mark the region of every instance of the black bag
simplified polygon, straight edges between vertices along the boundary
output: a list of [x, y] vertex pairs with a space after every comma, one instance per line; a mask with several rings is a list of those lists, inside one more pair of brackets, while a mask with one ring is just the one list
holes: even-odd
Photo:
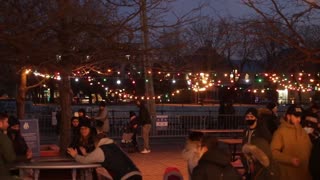
[[221, 178], [218, 180], [241, 180], [242, 178], [242, 177], [238, 172], [235, 167], [234, 167], [230, 164], [228, 165], [222, 169]]

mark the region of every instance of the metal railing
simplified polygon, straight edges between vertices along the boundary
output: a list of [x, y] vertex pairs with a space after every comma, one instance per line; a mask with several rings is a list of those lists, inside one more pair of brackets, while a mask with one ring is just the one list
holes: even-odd
[[[154, 122], [151, 132], [151, 137], [186, 137], [189, 133], [191, 129], [242, 129], [244, 124], [243, 115], [219, 115], [215, 113], [206, 114], [197, 112], [195, 115], [183, 115], [172, 114], [168, 113], [166, 120], [167, 124], [166, 126], [158, 126]], [[109, 135], [113, 138], [120, 138], [123, 132], [123, 128], [127, 125], [129, 120], [129, 116], [128, 112], [118, 111], [110, 111], [109, 114], [110, 130]], [[52, 125], [52, 115], [33, 114], [32, 118], [37, 118], [39, 121], [39, 128], [40, 136], [43, 142], [47, 138], [57, 138], [58, 136], [57, 126]]]

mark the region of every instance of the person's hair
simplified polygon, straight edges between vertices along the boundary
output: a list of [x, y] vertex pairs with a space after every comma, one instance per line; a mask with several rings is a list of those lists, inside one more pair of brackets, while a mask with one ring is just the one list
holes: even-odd
[[7, 117], [8, 119], [8, 114], [4, 113], [0, 113], [0, 120], [2, 120], [2, 121], [6, 119]]
[[200, 132], [191, 132], [188, 137], [188, 140], [193, 141], [201, 141], [201, 140], [204, 135], [204, 133]]
[[206, 146], [208, 149], [208, 150], [216, 148], [218, 144], [218, 141], [216, 137], [210, 136], [204, 136], [201, 140], [201, 145], [202, 147]]
[[77, 111], [83, 113], [84, 116], [86, 116], [86, 110], [82, 108], [81, 108]]
[[100, 101], [99, 106], [100, 107], [105, 107], [106, 105], [105, 101]]

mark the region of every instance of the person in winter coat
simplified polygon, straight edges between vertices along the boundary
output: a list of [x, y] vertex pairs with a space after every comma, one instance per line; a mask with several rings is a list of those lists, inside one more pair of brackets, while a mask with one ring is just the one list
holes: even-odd
[[0, 114], [0, 179], [10, 180], [13, 179], [10, 175], [8, 165], [14, 162], [16, 158], [16, 155], [11, 141], [5, 133], [4, 135], [4, 131], [6, 131], [9, 125], [8, 122], [8, 118], [7, 114], [1, 113]]
[[277, 111], [278, 111], [278, 106], [277, 104], [272, 102], [272, 103], [267, 104], [266, 108], [260, 108], [258, 109], [258, 113], [259, 119], [261, 119], [266, 125], [271, 134], [273, 135], [273, 134], [280, 124]]
[[83, 163], [100, 163], [103, 168], [105, 168], [114, 180], [142, 180], [141, 172], [139, 170], [131, 159], [116, 145], [112, 139], [107, 138], [103, 138], [96, 142], [96, 148], [93, 152], [89, 153], [84, 156], [78, 154], [76, 150], [72, 148], [68, 148], [67, 152], [78, 162]]
[[279, 128], [275, 132], [273, 136], [271, 144], [271, 148], [272, 154], [275, 160], [279, 163], [281, 173], [280, 180], [302, 180], [312, 180], [309, 170], [309, 161], [312, 145], [310, 139], [305, 131], [300, 124], [301, 118], [303, 111], [301, 107], [297, 105], [291, 105], [287, 110], [283, 119], [281, 119], [281, 124]]
[[97, 116], [92, 119], [95, 121], [102, 121], [103, 123], [103, 132], [106, 134], [108, 134], [110, 130], [110, 125], [108, 117], [108, 113], [106, 105], [107, 104], [103, 101], [102, 100], [99, 104], [99, 111]]
[[216, 179], [223, 180], [238, 180], [242, 179], [241, 177], [235, 169], [231, 164], [231, 161], [230, 154], [227, 154], [218, 148], [217, 143], [217, 139], [214, 137], [203, 137], [201, 141], [201, 146], [199, 150], [200, 150], [201, 157], [199, 161], [197, 166], [194, 169], [192, 173], [192, 180], [212, 180]]
[[313, 145], [311, 152], [309, 163], [309, 167], [311, 175], [312, 176], [314, 180], [320, 180], [320, 173], [319, 169], [320, 163], [320, 130], [319, 125], [320, 125], [319, 121], [318, 116], [317, 114], [311, 111], [310, 111], [305, 114], [305, 118], [303, 124], [302, 122], [305, 131], [307, 132]]
[[200, 157], [199, 147], [201, 147], [201, 138], [205, 135], [201, 132], [191, 132], [186, 142], [185, 148], [183, 149], [182, 154], [183, 157], [187, 162], [188, 173], [191, 180], [191, 175], [193, 171], [193, 170], [198, 164]]
[[[269, 131], [265, 125], [264, 122], [258, 119], [258, 110], [255, 108], [249, 108], [245, 114], [245, 122], [248, 126], [244, 133], [243, 142], [243, 146], [242, 151], [244, 155], [242, 158], [242, 162], [244, 166], [246, 179], [264, 179], [266, 180], [271, 179], [275, 179], [275, 176], [278, 176], [278, 173], [270, 171], [277, 171], [275, 170], [271, 170], [270, 164], [274, 162], [273, 161], [269, 143], [271, 140], [271, 135]], [[254, 154], [253, 152], [259, 152]]]

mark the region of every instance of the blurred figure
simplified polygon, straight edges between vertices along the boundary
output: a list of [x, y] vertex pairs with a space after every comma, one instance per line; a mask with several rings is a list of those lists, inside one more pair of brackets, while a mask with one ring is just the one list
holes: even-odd
[[134, 113], [136, 112], [130, 111], [129, 114], [130, 121], [129, 122], [128, 128], [129, 132], [133, 133], [132, 138], [131, 136], [131, 141], [135, 151], [139, 151], [138, 146], [136, 134], [137, 135], [138, 124], [139, 124], [136, 114]]
[[226, 120], [225, 113], [226, 115], [225, 110], [225, 105], [224, 100], [223, 102], [221, 99], [220, 104], [218, 111], [218, 126], [222, 129], [226, 129]]
[[81, 119], [82, 118], [87, 119], [91, 119], [87, 116], [86, 111], [86, 110], [82, 108], [81, 107], [78, 111], [77, 116]]
[[143, 101], [138, 100], [137, 102], [136, 100], [136, 105], [138, 106], [139, 110], [139, 115], [138, 120], [139, 118], [139, 123], [141, 124], [142, 128], [142, 135], [144, 143], [143, 147], [144, 147], [142, 151], [140, 152], [144, 154], [152, 152], [151, 151], [149, 142], [149, 138], [151, 127], [151, 119], [150, 114]]
[[110, 126], [108, 116], [108, 112], [106, 107], [106, 103], [103, 101], [102, 100], [99, 104], [99, 111], [97, 116], [93, 118], [93, 120], [98, 121], [102, 121], [103, 123], [103, 132], [106, 134], [108, 134], [110, 129]]
[[[9, 127], [7, 131], [7, 134], [10, 139], [11, 139], [14, 149], [14, 151], [16, 155], [16, 162], [21, 162], [30, 161], [32, 157], [32, 152], [31, 150], [26, 143], [25, 139], [24, 138], [21, 134], [20, 129], [20, 123], [18, 119], [16, 117], [10, 116], [9, 119]], [[23, 169], [23, 178], [27, 178], [32, 176], [32, 172], [33, 173], [31, 169]], [[14, 169], [10, 171], [11, 175], [18, 176], [19, 176], [19, 171], [18, 169]]]
[[266, 107], [268, 111], [264, 113], [261, 113], [260, 116], [263, 121], [265, 121], [266, 124], [268, 128], [271, 133], [272, 134], [273, 134], [280, 124], [280, 122], [278, 116], [278, 104], [273, 102], [269, 103], [268, 103]]
[[132, 160], [116, 145], [112, 139], [107, 138], [103, 138], [100, 140], [96, 138], [95, 143], [96, 147], [94, 151], [83, 156], [78, 154], [78, 151], [72, 148], [68, 148], [68, 152], [77, 162], [84, 163], [100, 163], [102, 167], [106, 169], [109, 173], [107, 176], [111, 175], [114, 180], [142, 180], [141, 173]]
[[16, 158], [16, 157], [13, 146], [11, 141], [6, 134], [2, 133], [5, 131], [6, 131], [9, 125], [8, 122], [8, 115], [3, 113], [0, 113], [0, 179], [10, 180], [13, 179], [10, 175], [9, 169], [8, 166], [9, 164], [14, 162]]
[[107, 135], [103, 130], [104, 123], [101, 121], [97, 121], [96, 124], [96, 129], [97, 133], [96, 137], [99, 139], [101, 139], [107, 137]]
[[80, 125], [79, 117], [75, 117], [75, 116], [71, 118], [71, 144], [76, 144], [80, 137], [80, 128], [79, 123]]
[[[244, 145], [242, 150], [244, 157], [242, 157], [242, 162], [244, 166], [246, 179], [250, 180], [251, 179], [267, 180], [276, 178], [269, 173], [270, 166], [270, 162], [272, 161], [272, 156], [269, 144], [271, 140], [271, 135], [269, 131], [265, 125], [264, 122], [258, 119], [258, 110], [255, 108], [249, 108], [245, 114], [245, 123], [248, 127], [246, 128], [243, 139], [243, 143]], [[259, 159], [263, 159], [265, 161], [259, 161]], [[260, 152], [255, 154], [252, 152]]]
[[300, 179], [308, 180], [312, 180], [309, 170], [309, 160], [311, 152], [312, 145], [307, 133], [300, 124], [301, 118], [303, 111], [301, 107], [297, 105], [291, 105], [287, 110], [285, 114], [284, 118], [281, 119], [281, 124], [274, 134], [272, 140], [271, 144], [271, 148], [272, 154], [275, 160], [279, 162], [281, 173], [280, 179], [287, 180], [302, 180]]
[[231, 164], [231, 161], [230, 154], [228, 154], [219, 149], [217, 145], [217, 139], [214, 137], [203, 137], [201, 140], [201, 145], [199, 149], [200, 155], [201, 157], [199, 161], [197, 166], [194, 169], [192, 173], [192, 180], [209, 180], [220, 179], [239, 180], [242, 178], [241, 177], [236, 170]]
[[320, 135], [319, 120], [318, 115], [314, 112], [316, 111], [308, 111], [310, 112], [306, 112], [304, 122], [302, 123], [305, 131], [307, 132], [313, 145], [311, 152], [309, 165], [310, 173], [314, 180], [316, 180], [320, 179], [320, 173], [319, 169], [320, 163]]
[[191, 132], [188, 137], [185, 147], [182, 152], [182, 154], [183, 158], [187, 161], [187, 165], [189, 177], [189, 179], [191, 179], [191, 175], [193, 171], [193, 170], [198, 164], [198, 162], [200, 158], [200, 152], [198, 151], [201, 146], [201, 140], [204, 135], [202, 132]]
[[11, 140], [13, 144], [14, 149], [17, 157], [16, 161], [21, 161], [30, 160], [32, 157], [32, 152], [30, 148], [29, 149], [24, 138], [21, 134], [20, 129], [20, 123], [18, 119], [12, 116], [10, 116], [9, 119], [9, 127], [7, 131], [7, 134], [8, 136]]

